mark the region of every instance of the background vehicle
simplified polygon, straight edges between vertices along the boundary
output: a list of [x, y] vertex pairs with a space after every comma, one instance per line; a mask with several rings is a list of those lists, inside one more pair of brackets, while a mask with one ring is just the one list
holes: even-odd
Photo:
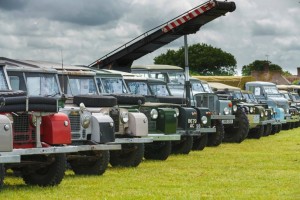
[[275, 119], [282, 124], [282, 128], [285, 129], [290, 129], [291, 123], [291, 115], [289, 112], [289, 108], [288, 101], [284, 98], [282, 97], [274, 83], [257, 81], [252, 81], [254, 82], [248, 82], [245, 84], [246, 90], [248, 90], [252, 92], [256, 98], [258, 102], [262, 103], [266, 103], [270, 108], [274, 108], [275, 112]]
[[[182, 138], [191, 137], [189, 136], [185, 136], [184, 132], [181, 131], [182, 128], [186, 129], [189, 127], [195, 127], [201, 133], [192, 134], [193, 140], [193, 144], [191, 148], [195, 150], [203, 150], [207, 143], [207, 135], [216, 131], [215, 127], [212, 127], [210, 117], [211, 114], [207, 108], [190, 108], [186, 107], [184, 98], [172, 96], [166, 83], [160, 80], [148, 78], [125, 77], [125, 81], [132, 92], [142, 94], [146, 96], [146, 101], [154, 103], [159, 102], [163, 105], [174, 108], [178, 111], [178, 122], [177, 133], [182, 135]], [[179, 142], [173, 142], [173, 148], [177, 148], [182, 149], [183, 141]], [[191, 116], [195, 113], [196, 120], [194, 125], [189, 124], [194, 120], [189, 119], [189, 112], [191, 112]], [[179, 151], [174, 149], [173, 151]]]
[[168, 157], [171, 152], [171, 141], [176, 141], [180, 140], [180, 135], [176, 135], [177, 117], [176, 110], [167, 106], [157, 104], [145, 103], [145, 97], [140, 94], [134, 94], [130, 93], [123, 79], [122, 72], [104, 70], [106, 71], [96, 71], [96, 78], [99, 88], [103, 94], [107, 94], [115, 96], [118, 100], [119, 106], [127, 108], [131, 112], [135, 112], [138, 110], [146, 115], [148, 120], [148, 130], [149, 132], [148, 137], [151, 137], [153, 139], [153, 143], [145, 144], [145, 153], [144, 157], [147, 159], [153, 159], [164, 160]]

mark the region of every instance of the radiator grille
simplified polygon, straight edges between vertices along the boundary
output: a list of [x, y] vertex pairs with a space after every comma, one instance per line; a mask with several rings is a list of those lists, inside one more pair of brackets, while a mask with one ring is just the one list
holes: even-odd
[[80, 122], [80, 116], [79, 114], [73, 115], [75, 114], [69, 114], [69, 118], [71, 126], [71, 130], [72, 132], [76, 132], [80, 131], [81, 127]]
[[215, 109], [215, 102], [216, 104], [215, 96], [210, 94], [199, 94], [196, 96], [197, 106], [200, 107], [207, 107], [210, 111], [214, 111]]
[[120, 119], [119, 114], [119, 110], [117, 109], [110, 109], [109, 114], [112, 119], [113, 119], [115, 127], [115, 132], [119, 132]]
[[150, 116], [151, 109], [140, 109], [141, 112], [146, 115], [146, 116], [148, 120], [148, 130], [151, 131], [155, 131], [157, 129], [156, 125], [156, 121], [151, 119], [151, 114]]
[[14, 132], [13, 133], [14, 143], [30, 143], [35, 142], [36, 138], [36, 134], [35, 129], [36, 128], [30, 127], [30, 119], [28, 114], [24, 113], [23, 114], [13, 115], [13, 128]]

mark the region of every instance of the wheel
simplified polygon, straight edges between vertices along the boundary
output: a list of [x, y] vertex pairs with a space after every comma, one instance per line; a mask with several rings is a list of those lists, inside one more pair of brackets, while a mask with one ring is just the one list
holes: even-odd
[[263, 135], [264, 133], [264, 127], [265, 126], [261, 125], [257, 127], [249, 130], [248, 138], [260, 139]]
[[155, 142], [147, 144], [145, 144], [145, 151], [144, 156], [146, 159], [157, 160], [166, 160], [171, 153], [172, 149], [172, 146], [171, 141], [155, 141]]
[[4, 187], [3, 186], [3, 185], [4, 180], [5, 172], [4, 164], [0, 164], [0, 188]]
[[208, 138], [208, 134], [207, 133], [203, 133], [203, 135], [199, 136], [194, 136], [193, 139], [193, 143], [192, 150], [203, 150], [207, 145]]
[[288, 123], [282, 124], [282, 130], [287, 130], [291, 129], [291, 123], [287, 122]]
[[264, 132], [263, 136], [269, 136], [271, 133], [272, 129], [272, 125], [270, 124], [266, 124], [268, 125], [264, 125]]
[[106, 170], [108, 166], [109, 160], [109, 151], [105, 150], [107, 151], [87, 152], [85, 154], [86, 158], [81, 159], [77, 160], [78, 159], [69, 161], [71, 168], [74, 172], [75, 174], [80, 175], [102, 175]]
[[137, 167], [141, 162], [144, 156], [144, 145], [143, 143], [140, 143], [136, 144], [122, 144], [122, 150], [118, 151], [110, 151], [110, 163], [114, 168], [114, 166], [133, 167]]
[[282, 129], [282, 124], [278, 124], [277, 127], [278, 125], [277, 133], [279, 133]]
[[191, 136], [181, 136], [181, 140], [179, 141], [172, 141], [172, 153], [175, 154], [189, 154], [189, 153], [191, 150], [193, 146], [193, 137]]
[[299, 122], [293, 122], [295, 123], [294, 127], [297, 128], [299, 127]]
[[58, 185], [62, 180], [64, 176], [66, 164], [66, 155], [64, 154], [59, 154], [55, 155], [48, 156], [47, 160], [53, 159], [51, 163], [38, 168], [32, 167], [31, 166], [23, 168], [21, 171], [22, 177], [25, 183], [29, 185], [47, 186], [51, 186]]
[[235, 127], [229, 127], [225, 129], [224, 142], [231, 142], [240, 143], [248, 136], [249, 128], [249, 122], [246, 114], [244, 110], [240, 108], [239, 107], [235, 115], [234, 126]]
[[295, 122], [291, 122], [291, 129], [294, 129], [295, 127]]
[[271, 134], [272, 135], [276, 134], [278, 130], [278, 125], [272, 125], [272, 129]]
[[214, 133], [212, 133], [208, 134], [208, 137], [207, 146], [219, 146], [222, 142], [224, 138], [224, 125], [223, 125], [221, 120], [215, 120], [214, 119], [213, 124], [216, 128], [216, 132]]

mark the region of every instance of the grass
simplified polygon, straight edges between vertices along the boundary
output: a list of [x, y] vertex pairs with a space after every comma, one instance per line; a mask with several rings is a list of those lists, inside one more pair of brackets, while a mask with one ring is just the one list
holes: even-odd
[[240, 144], [223, 144], [216, 148], [206, 148], [202, 151], [196, 152], [192, 152], [188, 155], [170, 156], [167, 161], [144, 161], [138, 168], [109, 168], [103, 176], [75, 176], [71, 171], [67, 171], [64, 180], [59, 186], [46, 188], [38, 187], [26, 186], [21, 178], [16, 178], [12, 176], [7, 176], [5, 180], [5, 185], [0, 194], [0, 199], [70, 199], [74, 200], [79, 199], [273, 199], [300, 199], [300, 128], [287, 131], [283, 131], [276, 135], [262, 138], [259, 140], [246, 140]]

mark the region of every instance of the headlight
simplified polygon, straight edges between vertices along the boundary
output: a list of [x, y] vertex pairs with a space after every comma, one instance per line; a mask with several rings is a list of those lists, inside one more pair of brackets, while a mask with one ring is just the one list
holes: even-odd
[[250, 113], [254, 113], [254, 108], [252, 107], [250, 107]]
[[64, 125], [66, 128], [69, 124], [69, 122], [65, 120], [64, 123]]
[[226, 106], [224, 109], [224, 114], [227, 115], [229, 114], [229, 110]]
[[236, 105], [232, 105], [234, 106], [232, 107], [234, 112], [238, 111], [237, 110], [237, 106]]
[[156, 109], [152, 109], [150, 113], [151, 118], [153, 119], [157, 119], [158, 117], [158, 111]]
[[37, 119], [35, 115], [31, 115], [31, 121], [32, 125], [36, 127], [37, 123]]
[[201, 119], [201, 120], [203, 124], [207, 124], [207, 117], [206, 116], [202, 116]]
[[88, 128], [90, 124], [90, 119], [92, 118], [88, 115], [83, 115], [82, 117], [81, 124], [83, 128]]
[[287, 107], [286, 111], [287, 115], [289, 113], [289, 109]]
[[271, 111], [271, 115], [275, 114], [274, 113], [272, 108], [270, 111]]
[[261, 111], [260, 116], [263, 117], [264, 117], [264, 113], [265, 112]]
[[266, 110], [265, 112], [265, 116], [268, 116], [268, 111]]
[[176, 115], [178, 118], [179, 114], [179, 109], [177, 108], [175, 108]]
[[120, 116], [122, 123], [127, 123], [129, 121], [128, 114], [127, 112], [122, 112], [120, 115]]

